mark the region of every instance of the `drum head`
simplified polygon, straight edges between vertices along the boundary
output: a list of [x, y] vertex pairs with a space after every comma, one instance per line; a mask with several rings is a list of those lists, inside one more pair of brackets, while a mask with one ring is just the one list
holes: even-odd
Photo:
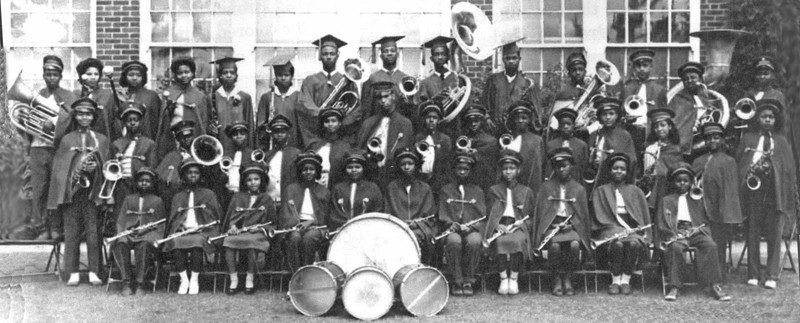
[[293, 305], [298, 311], [307, 316], [319, 316], [325, 314], [332, 308], [337, 297], [337, 293], [340, 283], [335, 275], [341, 275], [341, 273], [334, 273], [328, 268], [316, 264], [303, 267], [297, 270], [291, 279], [289, 286], [289, 296]]
[[389, 277], [378, 268], [370, 267], [363, 267], [354, 271], [346, 280], [342, 292], [342, 301], [345, 308], [349, 314], [358, 319], [365, 320], [373, 320], [378, 319], [385, 315], [390, 310], [394, 300], [394, 289], [393, 284]]
[[[443, 275], [437, 269], [422, 265], [421, 265], [406, 272], [399, 283], [398, 290], [400, 298], [405, 308], [413, 315], [426, 317], [433, 316], [440, 312], [444, 307], [448, 301], [449, 293], [448, 283]], [[398, 275], [402, 274], [405, 272], [401, 270]]]
[[420, 250], [415, 237], [413, 233], [404, 222], [388, 214], [382, 213], [369, 213], [357, 217], [346, 223], [330, 243], [327, 259], [339, 265], [347, 275], [357, 268], [364, 266], [375, 266], [391, 277], [403, 266], [420, 263]]

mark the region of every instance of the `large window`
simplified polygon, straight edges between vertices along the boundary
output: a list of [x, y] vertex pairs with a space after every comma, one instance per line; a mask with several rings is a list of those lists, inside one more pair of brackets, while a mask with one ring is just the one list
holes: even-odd
[[44, 87], [41, 68], [43, 56], [52, 54], [61, 57], [65, 64], [62, 85], [69, 89], [79, 88], [77, 73], [74, 68], [80, 61], [91, 56], [94, 51], [94, 0], [14, 0], [3, 1], [1, 6], [5, 44], [8, 49], [7, 59], [10, 84], [19, 72], [23, 71], [22, 77], [26, 84], [36, 89]]

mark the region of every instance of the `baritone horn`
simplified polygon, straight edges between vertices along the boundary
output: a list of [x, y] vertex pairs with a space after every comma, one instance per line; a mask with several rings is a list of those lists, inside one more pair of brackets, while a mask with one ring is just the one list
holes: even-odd
[[578, 112], [578, 116], [575, 122], [576, 128], [584, 128], [594, 123], [597, 118], [594, 114], [594, 110], [590, 104], [597, 98], [607, 96], [600, 91], [603, 85], [613, 86], [619, 83], [620, 79], [620, 75], [616, 66], [608, 60], [600, 59], [595, 66], [595, 74], [587, 85], [583, 93], [573, 106]]
[[323, 102], [320, 106], [320, 110], [330, 108], [341, 109], [346, 115], [356, 107], [360, 101], [360, 97], [357, 91], [347, 90], [353, 84], [360, 88], [363, 83], [369, 78], [371, 71], [369, 63], [359, 58], [345, 59], [344, 66], [345, 72], [343, 77], [336, 85], [333, 90]]
[[[102, 172], [104, 177], [104, 180], [101, 186], [98, 198], [103, 199], [110, 199], [113, 195], [117, 182], [123, 177], [121, 163], [116, 159], [110, 159], [103, 164]], [[108, 184], [111, 186], [107, 188]]]
[[[59, 105], [53, 98], [45, 98], [38, 94], [24, 84], [21, 77], [22, 71], [20, 71], [16, 80], [7, 93], [8, 100], [20, 101], [9, 108], [9, 115], [11, 123], [19, 130], [38, 138], [48, 143], [53, 143], [55, 134], [55, 125], [58, 119]], [[45, 126], [48, 121], [54, 126], [48, 129]]]
[[220, 141], [212, 136], [208, 135], [201, 135], [193, 140], [190, 147], [190, 154], [200, 165], [209, 166], [219, 163], [223, 158], [223, 147]]

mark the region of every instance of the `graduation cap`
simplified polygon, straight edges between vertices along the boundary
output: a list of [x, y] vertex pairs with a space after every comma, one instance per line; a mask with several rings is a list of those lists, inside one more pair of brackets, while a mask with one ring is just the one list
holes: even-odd
[[332, 35], [328, 34], [328, 35], [323, 36], [312, 42], [312, 44], [320, 48], [319, 52], [319, 56], [321, 56], [321, 49], [325, 47], [334, 47], [337, 51], [341, 47], [346, 46], [347, 43], [340, 39]]
[[218, 66], [217, 69], [220, 71], [227, 67], [231, 67], [236, 68], [236, 62], [244, 60], [242, 59], [244, 58], [228, 57], [224, 57], [219, 59], [209, 62], [210, 64], [214, 64]]
[[372, 43], [372, 51], [371, 62], [376, 64], [377, 58], [376, 46], [380, 43], [382, 49], [386, 47], [397, 47], [396, 42], [406, 37], [403, 34], [398, 36], [385, 36], [373, 42]]
[[[444, 47], [448, 51], [448, 46], [450, 42], [454, 41], [454, 38], [439, 35], [421, 45], [425, 48], [430, 48], [432, 54], [435, 48], [440, 47]], [[426, 51], [422, 50], [422, 65], [425, 65], [425, 52]]]
[[295, 58], [295, 53], [290, 53], [286, 54], [279, 54], [273, 57], [262, 66], [272, 66], [275, 73], [276, 74], [286, 70], [290, 70], [293, 66], [291, 63], [291, 59]]
[[502, 50], [502, 55], [504, 56], [509, 53], [519, 53], [520, 49], [518, 45], [517, 44], [518, 42], [523, 40], [527, 37], [520, 37], [515, 39], [504, 41], [503, 41], [501, 46], [500, 47]]

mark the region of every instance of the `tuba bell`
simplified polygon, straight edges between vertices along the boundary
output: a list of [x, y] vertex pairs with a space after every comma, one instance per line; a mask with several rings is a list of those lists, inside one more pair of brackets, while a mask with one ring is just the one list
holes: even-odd
[[746, 97], [737, 101], [734, 106], [734, 111], [736, 116], [741, 120], [746, 120], [744, 121], [750, 120], [755, 117], [756, 109], [756, 104], [754, 100], [748, 97]]
[[[53, 142], [55, 134], [55, 125], [58, 119], [59, 105], [53, 98], [45, 98], [36, 93], [24, 84], [21, 77], [22, 72], [21, 70], [14, 84], [9, 89], [7, 96], [8, 100], [20, 101], [9, 108], [10, 122], [19, 130], [49, 143]], [[54, 126], [46, 130], [45, 125], [48, 121]]]
[[[113, 195], [117, 182], [123, 177], [121, 163], [116, 159], [110, 159], [103, 164], [103, 168], [102, 170], [104, 178], [104, 181], [101, 186], [99, 196], [97, 196], [101, 199], [110, 199]], [[107, 188], [108, 183], [111, 183], [109, 188]]]
[[613, 86], [619, 83], [621, 77], [617, 68], [612, 62], [602, 59], [595, 64], [595, 74], [587, 85], [583, 93], [574, 104], [573, 107], [577, 110], [578, 114], [575, 124], [575, 128], [585, 128], [594, 123], [597, 118], [591, 105], [595, 100], [607, 96], [600, 91], [603, 85]]
[[209, 135], [202, 135], [195, 138], [192, 142], [190, 148], [190, 154], [196, 161], [202, 165], [207, 166], [218, 164], [223, 158], [223, 146], [219, 140]]
[[362, 59], [358, 58], [346, 59], [344, 65], [345, 75], [336, 85], [333, 90], [323, 102], [320, 106], [320, 110], [330, 108], [341, 109], [346, 115], [354, 109], [360, 102], [359, 90], [355, 91], [347, 90], [353, 83], [359, 88], [369, 78], [371, 71], [369, 63]]

